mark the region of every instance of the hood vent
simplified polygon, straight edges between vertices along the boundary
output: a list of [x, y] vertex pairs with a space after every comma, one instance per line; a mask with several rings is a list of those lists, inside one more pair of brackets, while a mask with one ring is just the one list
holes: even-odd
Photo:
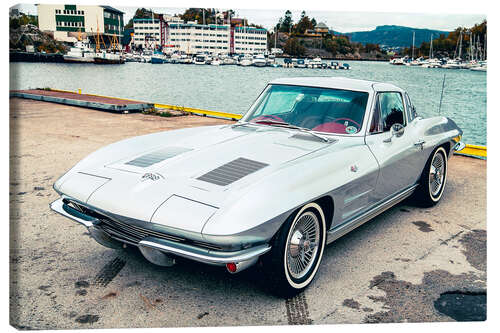
[[192, 149], [180, 147], [167, 147], [141, 156], [134, 159], [125, 163], [126, 165], [130, 165], [140, 167], [148, 167], [152, 165], [173, 157], [188, 151], [192, 150]]
[[242, 178], [269, 165], [264, 163], [244, 158], [238, 158], [211, 171], [197, 178], [199, 180], [211, 183], [222, 186], [228, 185]]

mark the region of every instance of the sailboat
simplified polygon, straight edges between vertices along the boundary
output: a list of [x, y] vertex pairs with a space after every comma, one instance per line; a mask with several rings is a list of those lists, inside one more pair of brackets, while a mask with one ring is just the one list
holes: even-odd
[[442, 66], [441, 61], [433, 56], [433, 34], [431, 34], [430, 46], [429, 53], [429, 57], [427, 61], [423, 64], [422, 63], [422, 67], [427, 68], [439, 68]]
[[[455, 69], [462, 69], [466, 68], [467, 65], [463, 63], [462, 62], [461, 54], [462, 50], [462, 32], [460, 32], [460, 34], [459, 38], [457, 42], [458, 53], [458, 57], [455, 58], [447, 61], [442, 67], [442, 68]], [[457, 50], [455, 50], [454, 57], [457, 53]]]
[[405, 65], [408, 66], [415, 66], [419, 65], [419, 64], [415, 62], [414, 54], [415, 42], [415, 32], [413, 31], [412, 48], [412, 54], [411, 61], [405, 62]]

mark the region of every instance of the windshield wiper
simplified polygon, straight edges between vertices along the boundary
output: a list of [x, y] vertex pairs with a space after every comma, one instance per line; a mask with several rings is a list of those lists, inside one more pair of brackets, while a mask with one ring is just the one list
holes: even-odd
[[301, 132], [309, 134], [323, 141], [328, 143], [333, 141], [333, 140], [313, 132], [311, 129], [306, 128], [293, 125], [286, 122], [282, 122], [273, 120], [258, 120], [260, 121], [256, 121], [253, 123], [260, 124], [265, 124], [273, 126], [285, 127], [286, 128], [295, 129]]
[[250, 123], [248, 122], [240, 122], [242, 121], [238, 122], [234, 124], [228, 125], [232, 128], [234, 128], [247, 125]]

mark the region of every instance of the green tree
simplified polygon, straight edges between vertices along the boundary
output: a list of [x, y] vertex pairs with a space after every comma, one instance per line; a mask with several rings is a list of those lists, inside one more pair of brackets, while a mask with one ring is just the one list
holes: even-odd
[[299, 34], [304, 34], [304, 32], [308, 29], [313, 29], [314, 27], [311, 21], [304, 11], [303, 10], [300, 21], [295, 25], [293, 31]]
[[306, 53], [306, 49], [300, 42], [297, 38], [293, 37], [288, 39], [283, 48], [285, 53], [286, 53], [292, 56], [304, 56]]
[[281, 23], [280, 30], [280, 32], [287, 32], [291, 31], [292, 25], [293, 25], [292, 14], [290, 10], [285, 11], [285, 15]]

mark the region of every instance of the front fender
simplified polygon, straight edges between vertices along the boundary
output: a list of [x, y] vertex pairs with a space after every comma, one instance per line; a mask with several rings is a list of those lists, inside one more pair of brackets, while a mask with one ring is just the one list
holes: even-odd
[[[348, 147], [342, 146], [315, 153], [316, 156], [305, 156], [258, 181], [243, 192], [232, 194], [231, 199], [208, 220], [202, 231], [203, 237], [207, 239], [214, 236], [257, 233], [261, 239], [271, 238], [290, 214], [296, 209], [307, 203], [325, 195], [331, 196], [335, 204], [334, 216], [340, 216], [345, 197], [351, 195], [353, 190], [362, 191], [362, 187], [349, 185], [357, 184], [371, 188], [375, 186], [376, 178], [378, 171], [378, 164], [366, 145], [362, 144], [364, 138], [358, 138], [359, 143]], [[357, 168], [355, 173], [351, 169], [354, 163]]]

